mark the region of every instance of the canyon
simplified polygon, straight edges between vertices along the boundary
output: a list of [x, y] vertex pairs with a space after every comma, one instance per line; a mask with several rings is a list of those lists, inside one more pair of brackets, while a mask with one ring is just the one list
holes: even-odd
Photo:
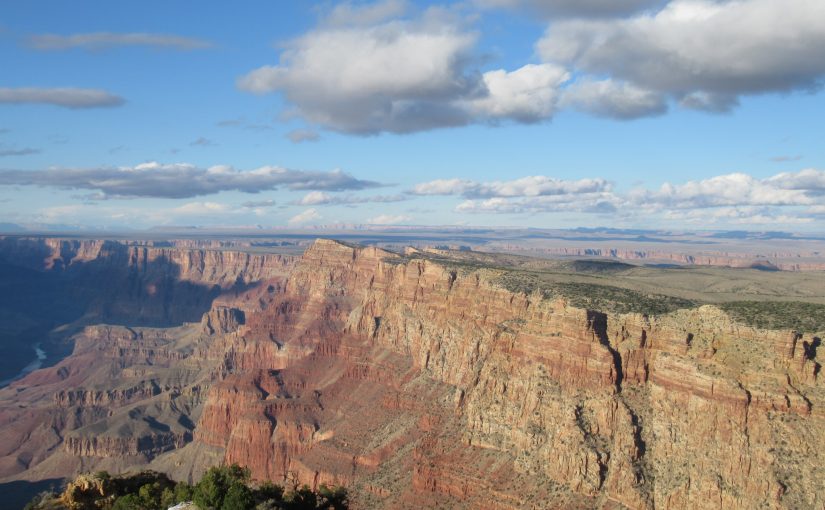
[[[546, 262], [436, 250], [391, 251], [319, 238], [301, 254], [242, 249], [234, 245], [185, 241], [154, 244], [111, 240], [8, 237], [0, 239], [4, 341], [30, 358], [35, 338], [52, 354], [45, 367], [26, 374], [0, 390], [0, 484], [60, 479], [93, 470], [123, 471], [147, 467], [189, 481], [216, 463], [236, 463], [249, 467], [254, 478], [287, 483], [347, 485], [356, 508], [735, 508], [822, 508], [825, 504], [825, 386], [822, 373], [821, 314], [810, 328], [767, 329], [748, 323], [705, 296], [772, 299], [761, 290], [789, 284], [785, 273], [730, 268], [729, 286], [715, 292], [694, 290], [673, 296], [642, 289], [647, 300], [676, 303], [662, 313], [607, 306], [570, 290], [639, 292], [640, 281], [668, 293], [659, 280], [680, 278], [686, 271], [629, 267], [549, 266]], [[814, 270], [791, 282], [814, 315], [825, 311], [824, 274]], [[515, 288], [510, 281], [525, 281], [525, 267], [538, 268], [557, 286]]]

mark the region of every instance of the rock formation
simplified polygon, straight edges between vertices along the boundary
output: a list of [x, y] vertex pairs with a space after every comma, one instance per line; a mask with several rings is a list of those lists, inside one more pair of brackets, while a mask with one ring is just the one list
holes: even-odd
[[255, 478], [287, 482], [347, 484], [360, 508], [416, 508], [441, 504], [455, 508], [735, 508], [822, 508], [825, 503], [825, 387], [821, 373], [820, 333], [760, 330], [738, 323], [713, 305], [687, 309], [660, 316], [609, 313], [573, 307], [564, 299], [512, 292], [495, 284], [499, 269], [469, 267], [319, 239], [298, 261], [271, 259], [253, 262], [238, 254], [163, 254], [181, 265], [180, 275], [220, 285], [239, 280], [247, 284], [218, 295], [199, 323], [163, 329], [90, 326], [75, 336], [75, 352], [56, 366], [35, 372], [0, 393], [0, 426], [4, 430], [0, 474], [31, 480], [85, 467], [147, 465], [185, 477], [208, 455], [250, 467]]

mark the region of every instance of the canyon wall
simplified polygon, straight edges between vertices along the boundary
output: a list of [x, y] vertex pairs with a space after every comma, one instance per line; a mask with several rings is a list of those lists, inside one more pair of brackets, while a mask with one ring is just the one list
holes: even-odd
[[[255, 478], [284, 482], [347, 484], [358, 508], [637, 508], [823, 508], [825, 501], [825, 385], [821, 373], [820, 333], [758, 330], [736, 322], [714, 306], [703, 306], [654, 317], [575, 308], [564, 300], [510, 292], [494, 284], [501, 270], [474, 268], [319, 239], [302, 257], [218, 296], [197, 323], [165, 329], [90, 326], [75, 336], [75, 353], [54, 367], [35, 372], [0, 393], [0, 424], [8, 434], [0, 446], [0, 475], [37, 479], [73, 469], [150, 464], [184, 478], [196, 476], [206, 458], [247, 465]], [[205, 262], [182, 269], [180, 274], [209, 275], [225, 282], [239, 279], [233, 270], [209, 268]]]
[[225, 460], [249, 465], [256, 476], [280, 479], [296, 476], [309, 483], [346, 482], [365, 494], [364, 505], [396, 507], [442, 497], [472, 507], [485, 508], [492, 497], [501, 508], [623, 505], [629, 508], [814, 508], [825, 503], [823, 480], [825, 420], [818, 338], [789, 331], [760, 331], [734, 322], [711, 305], [658, 317], [604, 314], [501, 289], [492, 284], [494, 271], [452, 269], [424, 259], [402, 260], [392, 253], [319, 241], [308, 250], [280, 293], [273, 294], [259, 312], [248, 316], [243, 344], [278, 342], [270, 357], [247, 359], [211, 390], [195, 434], [196, 440], [225, 449]]

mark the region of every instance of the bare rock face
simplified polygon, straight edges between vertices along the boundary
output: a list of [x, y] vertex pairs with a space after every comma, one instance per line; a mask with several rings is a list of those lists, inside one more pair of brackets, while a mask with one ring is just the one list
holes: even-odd
[[202, 323], [204, 332], [209, 335], [213, 335], [217, 333], [224, 334], [236, 331], [245, 321], [245, 313], [240, 309], [222, 306], [215, 306], [203, 316]]
[[[250, 468], [254, 478], [349, 485], [356, 505], [362, 508], [573, 508], [821, 508], [825, 503], [825, 385], [821, 373], [821, 340], [809, 332], [759, 330], [737, 323], [716, 307], [704, 306], [663, 315], [609, 314], [574, 307], [564, 300], [511, 292], [496, 285], [496, 270], [452, 267], [426, 259], [319, 240], [292, 266], [246, 288], [219, 296], [199, 323], [170, 329], [90, 327], [77, 337], [73, 356], [16, 384], [19, 397], [0, 392], [6, 400], [48, 393], [48, 404], [23, 411], [4, 405], [0, 425], [18, 420], [0, 469], [24, 458], [30, 468], [49, 474], [80, 457], [85, 466], [126, 458], [173, 462], [191, 476], [197, 452], [207, 449]], [[31, 449], [21, 430], [45, 419], [60, 437], [38, 428], [33, 437], [49, 447]], [[111, 380], [115, 373], [116, 388], [95, 388], [89, 380]], [[194, 264], [184, 274], [218, 274]]]
[[[462, 274], [426, 260], [398, 261], [396, 256], [376, 249], [356, 249], [329, 242], [318, 242], [309, 250], [269, 307], [249, 319], [248, 325], [265, 324], [289, 360], [261, 360], [259, 371], [277, 365], [277, 374], [262, 375], [279, 388], [262, 391], [262, 380], [245, 382], [232, 374], [211, 392], [195, 437], [226, 449], [226, 460], [245, 462], [260, 477], [284, 477], [297, 473], [308, 481], [346, 479], [391, 506], [398, 503], [397, 493], [407, 491], [401, 500], [415, 501], [416, 494], [431, 492], [476, 505], [497, 491], [504, 507], [544, 507], [580, 503], [591, 507], [615, 502], [631, 508], [701, 508], [808, 507], [822, 504], [825, 492], [819, 473], [823, 452], [816, 445], [825, 440], [819, 362], [812, 349], [816, 339], [787, 332], [760, 331], [737, 324], [713, 306], [681, 311], [665, 316], [607, 315], [496, 288], [482, 272]], [[329, 409], [346, 409], [353, 393], [375, 392], [370, 417], [388, 423], [411, 422], [377, 445], [367, 424], [357, 433], [350, 424], [337, 424]], [[383, 494], [371, 480], [396, 476], [406, 480]], [[363, 415], [350, 414], [350, 419], [372, 421]], [[799, 461], [806, 468], [789, 467]]]

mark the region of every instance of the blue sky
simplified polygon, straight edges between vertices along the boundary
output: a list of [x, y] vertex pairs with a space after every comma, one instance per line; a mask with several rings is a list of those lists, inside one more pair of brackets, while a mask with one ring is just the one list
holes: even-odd
[[371, 3], [225, 2], [4, 2], [0, 12], [0, 221], [31, 225], [58, 224], [97, 228], [144, 228], [158, 225], [297, 226], [344, 223], [558, 227], [594, 226], [703, 229], [708, 228], [822, 230], [825, 211], [825, 145], [822, 141], [825, 96], [819, 91], [825, 71], [825, 5], [813, 0], [745, 0], [738, 2], [631, 0], [482, 0], [448, 3], [389, 0]]

